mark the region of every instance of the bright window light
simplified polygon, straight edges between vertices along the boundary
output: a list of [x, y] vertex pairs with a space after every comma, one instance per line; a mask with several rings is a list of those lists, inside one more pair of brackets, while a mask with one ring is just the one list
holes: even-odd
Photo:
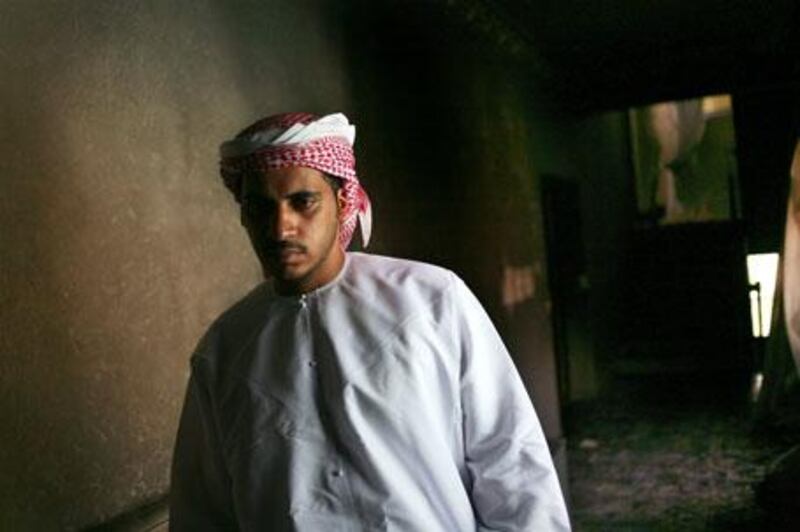
[[778, 253], [766, 253], [764, 254], [752, 254], [747, 256], [748, 280], [751, 286], [750, 293], [752, 330], [754, 337], [765, 337], [769, 335], [772, 315], [772, 306], [774, 297], [779, 257]]
[[763, 385], [763, 373], [758, 372], [753, 375], [751, 386], [751, 398], [752, 402], [757, 402]]

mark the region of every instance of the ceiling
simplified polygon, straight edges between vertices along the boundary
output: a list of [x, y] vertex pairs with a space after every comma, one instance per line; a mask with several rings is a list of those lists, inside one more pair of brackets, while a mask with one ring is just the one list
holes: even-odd
[[473, 11], [488, 10], [502, 24], [490, 26], [495, 33], [513, 34], [514, 39], [500, 36], [506, 42], [522, 42], [532, 65], [547, 73], [565, 100], [575, 107], [589, 109], [624, 107], [632, 104], [715, 93], [751, 91], [796, 85], [800, 89], [800, 1], [787, 0], [461, 0]]

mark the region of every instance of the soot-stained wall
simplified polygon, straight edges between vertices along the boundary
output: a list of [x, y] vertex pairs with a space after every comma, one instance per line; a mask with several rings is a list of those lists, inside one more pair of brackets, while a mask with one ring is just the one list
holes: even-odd
[[348, 90], [338, 42], [319, 2], [224, 2], [196, 1], [127, 3], [87, 1], [30, 3], [2, 0], [0, 11], [0, 210], [0, 531], [76, 529], [126, 510], [167, 491], [170, 454], [188, 370], [188, 356], [208, 322], [257, 280], [259, 273], [239, 224], [236, 209], [216, 176], [218, 142], [258, 116], [296, 107], [318, 111], [348, 107]]

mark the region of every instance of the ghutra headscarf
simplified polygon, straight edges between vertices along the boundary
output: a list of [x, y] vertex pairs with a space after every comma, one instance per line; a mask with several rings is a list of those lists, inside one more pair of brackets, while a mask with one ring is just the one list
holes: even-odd
[[321, 117], [306, 113], [283, 113], [262, 119], [243, 130], [233, 139], [222, 144], [220, 148], [220, 171], [225, 184], [239, 201], [244, 176], [251, 173], [262, 173], [268, 170], [293, 166], [309, 167], [339, 178], [341, 182], [345, 203], [340, 219], [340, 244], [346, 249], [352, 238], [357, 223], [360, 222], [363, 247], [367, 246], [371, 232], [371, 205], [365, 190], [361, 186], [356, 174], [353, 147], [355, 136], [355, 126], [350, 124], [346, 116], [340, 113], [326, 115]]

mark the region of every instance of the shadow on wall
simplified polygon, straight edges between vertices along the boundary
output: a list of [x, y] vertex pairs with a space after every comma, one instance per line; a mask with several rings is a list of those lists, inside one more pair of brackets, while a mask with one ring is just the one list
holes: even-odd
[[462, 210], [464, 191], [471, 176], [461, 175], [457, 161], [459, 152], [463, 149], [461, 119], [464, 88], [453, 85], [452, 44], [449, 40], [446, 19], [433, 2], [421, 3], [384, 2], [368, 5], [331, 8], [329, 17], [341, 20], [346, 44], [344, 57], [351, 77], [354, 122], [358, 125], [356, 152], [361, 179], [372, 198], [376, 221], [370, 252], [424, 260], [448, 267], [456, 267], [462, 234], [458, 223]]

